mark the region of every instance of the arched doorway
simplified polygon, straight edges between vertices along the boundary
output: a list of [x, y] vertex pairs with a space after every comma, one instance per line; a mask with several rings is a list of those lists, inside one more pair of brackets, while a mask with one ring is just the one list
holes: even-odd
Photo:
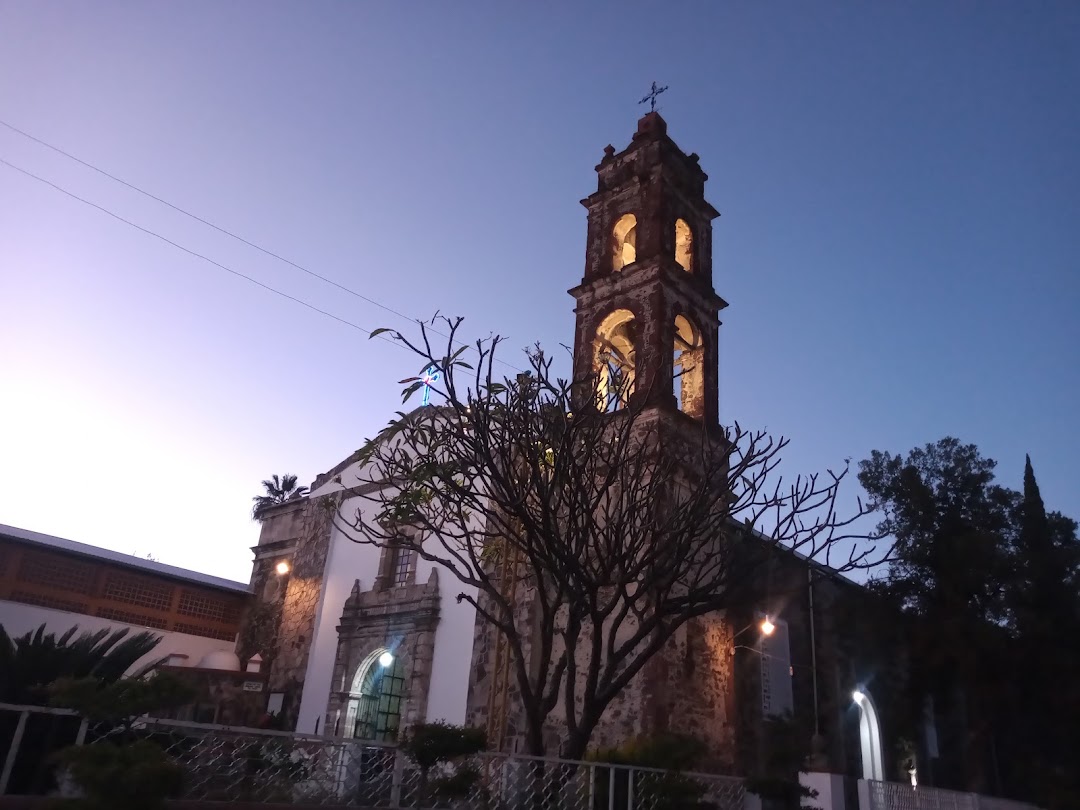
[[397, 739], [404, 699], [404, 668], [401, 658], [388, 649], [380, 648], [370, 654], [356, 670], [349, 692], [346, 718], [345, 735], [355, 738], [380, 742], [393, 742]]
[[864, 691], [858, 690], [853, 693], [853, 699], [859, 710], [860, 715], [859, 720], [860, 747], [863, 779], [880, 781], [884, 780], [884, 769], [883, 762], [880, 725], [877, 712], [873, 702], [869, 695]]

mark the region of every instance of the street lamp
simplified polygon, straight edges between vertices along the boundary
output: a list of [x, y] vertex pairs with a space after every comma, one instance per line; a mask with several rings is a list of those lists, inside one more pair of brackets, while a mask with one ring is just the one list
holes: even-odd
[[278, 562], [275, 568], [277, 575], [284, 576], [290, 572], [290, 566], [288, 562], [283, 560]]
[[379, 656], [378, 661], [379, 665], [384, 668], [388, 668], [394, 663], [394, 657], [392, 653], [388, 651], [385, 651]]
[[[776, 626], [767, 614], [760, 622], [750, 624], [739, 631], [732, 636], [733, 641], [741, 635], [752, 628], [757, 627], [762, 636], [767, 637], [771, 636], [776, 630]], [[732, 654], [738, 649], [747, 649], [759, 652], [761, 651], [754, 648], [742, 645], [737, 645], [732, 647]]]

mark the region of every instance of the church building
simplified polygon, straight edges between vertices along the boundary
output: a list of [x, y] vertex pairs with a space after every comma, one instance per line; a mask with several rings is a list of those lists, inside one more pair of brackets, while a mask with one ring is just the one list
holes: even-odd
[[[358, 453], [316, 478], [308, 496], [272, 507], [265, 515], [251, 579], [255, 599], [240, 659], [259, 653], [268, 672], [269, 709], [296, 731], [391, 742], [410, 724], [442, 720], [485, 727], [493, 750], [519, 751], [523, 732], [520, 707], [514, 705], [505, 651], [471, 606], [454, 598], [463, 588], [455, 578], [406, 550], [358, 544], [333, 520], [336, 510], [351, 511], [340, 494], [366, 480]], [[865, 590], [819, 564], [778, 548], [760, 583], [760, 600], [743, 611], [694, 619], [684, 625], [609, 710], [593, 741], [597, 747], [615, 746], [637, 736], [679, 730], [705, 741], [712, 769], [744, 775], [763, 772], [773, 753], [767, 728], [781, 722], [819, 769], [864, 778], [906, 780], [917, 754], [935, 756], [936, 741], [905, 707], [902, 654], [875, 626], [875, 604]], [[696, 155], [683, 152], [668, 133], [664, 118], [654, 111], [642, 117], [627, 149], [606, 148], [597, 168], [598, 190], [582, 202], [588, 212], [584, 278], [569, 291], [575, 300], [574, 373], [600, 372], [601, 398], [626, 395], [609, 374], [630, 380], [660, 418], [719, 435], [719, 314], [727, 305], [714, 289], [712, 221], [720, 215], [705, 199], [706, 176]], [[557, 717], [549, 730], [553, 755], [559, 748]]]

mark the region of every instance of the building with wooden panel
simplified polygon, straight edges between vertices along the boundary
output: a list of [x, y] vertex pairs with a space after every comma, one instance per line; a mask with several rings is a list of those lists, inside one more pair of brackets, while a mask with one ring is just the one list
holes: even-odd
[[164, 638], [153, 655], [158, 658], [170, 655], [174, 664], [197, 666], [212, 653], [232, 653], [249, 596], [248, 585], [84, 544], [0, 524], [0, 622], [11, 637], [37, 629], [44, 622], [48, 632], [62, 633], [74, 625], [85, 631], [109, 627], [159, 631]]

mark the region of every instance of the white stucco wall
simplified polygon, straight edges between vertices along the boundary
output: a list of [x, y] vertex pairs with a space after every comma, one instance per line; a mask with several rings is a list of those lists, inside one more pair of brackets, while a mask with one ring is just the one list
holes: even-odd
[[[332, 733], [334, 729], [322, 729], [320, 719], [325, 716], [331, 691], [342, 686], [332, 682], [337, 645], [337, 629], [345, 603], [356, 579], [360, 580], [362, 590], [370, 590], [377, 575], [381, 549], [355, 542], [337, 526], [332, 532], [321, 601], [317, 612], [315, 627], [298, 718], [297, 731], [314, 734], [318, 721], [321, 733]], [[440, 567], [438, 574], [440, 594], [440, 615], [435, 634], [431, 683], [429, 689], [426, 721], [444, 720], [451, 723], [464, 723], [472, 654], [475, 611], [467, 602], [457, 603], [456, 596], [464, 590], [475, 594], [475, 589], [464, 587], [452, 573]], [[418, 558], [415, 582], [426, 582], [436, 564]], [[369, 510], [371, 503], [352, 498], [343, 505], [342, 514], [353, 515], [358, 507]], [[362, 470], [355, 466], [342, 474], [344, 485], [353, 486], [362, 478]], [[341, 485], [330, 483], [312, 492], [312, 498], [342, 489]]]
[[44, 622], [47, 633], [53, 633], [58, 637], [72, 627], [77, 626], [79, 635], [84, 631], [92, 632], [105, 628], [117, 629], [129, 628], [129, 635], [146, 630], [162, 637], [162, 641], [152, 652], [135, 663], [133, 670], [171, 654], [181, 654], [189, 656], [184, 665], [195, 666], [208, 653], [216, 651], [232, 652], [235, 646], [235, 640], [225, 641], [181, 633], [137, 626], [107, 619], [4, 600], [0, 600], [0, 623], [11, 638], [15, 638], [37, 630]]

